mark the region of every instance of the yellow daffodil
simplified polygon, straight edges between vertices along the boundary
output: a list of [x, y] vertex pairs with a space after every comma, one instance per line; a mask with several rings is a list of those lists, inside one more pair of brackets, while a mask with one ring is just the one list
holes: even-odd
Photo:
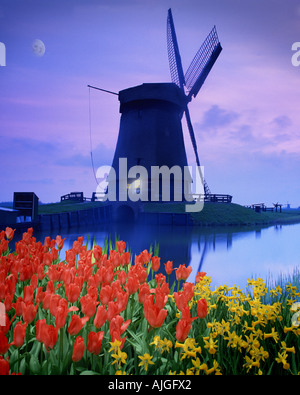
[[287, 355], [286, 351], [284, 351], [281, 353], [278, 352], [278, 356], [279, 357], [275, 358], [276, 362], [281, 363], [283, 364], [283, 368], [286, 370], [288, 370], [290, 368], [290, 364], [286, 361], [287, 357]]
[[277, 344], [278, 341], [279, 339], [278, 331], [277, 333], [274, 328], [273, 326], [271, 333], [264, 333], [264, 339], [271, 338], [273, 338]]
[[118, 348], [117, 352], [111, 355], [115, 360], [112, 362], [112, 366], [114, 364], [118, 365], [118, 367], [120, 370], [122, 362], [124, 364], [126, 363], [127, 355], [125, 352], [123, 352]]
[[141, 359], [141, 361], [138, 366], [143, 366], [146, 372], [148, 369], [149, 364], [154, 365], [154, 361], [153, 363], [152, 360], [153, 356], [151, 356], [147, 353], [143, 353], [145, 354], [143, 356], [139, 356], [137, 357]]

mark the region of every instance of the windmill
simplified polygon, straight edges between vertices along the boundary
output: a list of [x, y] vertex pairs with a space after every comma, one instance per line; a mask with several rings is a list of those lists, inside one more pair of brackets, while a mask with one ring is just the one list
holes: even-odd
[[[184, 74], [176, 35], [172, 13], [171, 9], [168, 10], [167, 27], [167, 43], [169, 63], [172, 82], [178, 86], [186, 96], [186, 105], [184, 109], [187, 125], [194, 152], [195, 154], [197, 166], [200, 166], [200, 162], [198, 152], [197, 145], [188, 107], [188, 103], [192, 100], [192, 97], [196, 97], [222, 50], [221, 44], [220, 44], [215, 25], [208, 35], [196, 54], [185, 74]], [[211, 194], [210, 190], [205, 180], [204, 180], [204, 190], [206, 197]]]
[[[126, 192], [123, 196], [124, 187], [131, 191], [131, 187], [142, 190], [146, 184], [147, 198], [151, 196], [151, 201], [165, 201], [160, 190], [154, 199], [152, 198], [153, 182], [146, 177], [137, 177], [137, 173], [127, 178], [127, 169], [138, 168], [145, 169], [150, 175], [152, 167], [173, 169], [174, 167], [181, 169], [183, 175], [185, 167], [188, 167], [182, 127], [182, 115], [185, 114], [190, 137], [196, 158], [198, 169], [200, 164], [195, 136], [187, 104], [196, 97], [222, 49], [214, 26], [196, 54], [184, 76], [171, 10], [169, 8], [167, 22], [167, 40], [168, 54], [172, 83], [146, 83], [125, 89], [117, 93], [104, 90], [106, 92], [118, 95], [121, 115], [119, 133], [112, 163], [112, 174], [117, 174], [113, 182], [108, 181], [108, 190], [110, 185], [116, 189], [116, 199], [115, 208], [119, 204], [127, 208], [131, 206], [134, 210], [138, 210], [136, 202], [128, 202]], [[175, 195], [190, 189], [190, 182], [174, 174], [174, 178], [170, 187], [170, 192], [173, 196], [174, 201], [178, 201]], [[212, 195], [200, 171], [200, 175], [204, 189], [204, 200], [214, 202], [231, 202], [232, 195]], [[123, 159], [126, 159], [126, 169], [123, 163]], [[161, 183], [160, 176], [155, 179]], [[91, 88], [102, 89], [89, 86]]]

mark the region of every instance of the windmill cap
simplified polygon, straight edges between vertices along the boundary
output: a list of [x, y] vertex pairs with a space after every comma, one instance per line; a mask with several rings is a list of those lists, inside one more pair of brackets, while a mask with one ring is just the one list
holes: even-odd
[[134, 102], [145, 101], [161, 101], [168, 102], [177, 106], [181, 109], [185, 107], [187, 102], [185, 94], [182, 91], [176, 84], [172, 83], [144, 83], [144, 84], [126, 89], [119, 92], [120, 112], [122, 113], [127, 104]]

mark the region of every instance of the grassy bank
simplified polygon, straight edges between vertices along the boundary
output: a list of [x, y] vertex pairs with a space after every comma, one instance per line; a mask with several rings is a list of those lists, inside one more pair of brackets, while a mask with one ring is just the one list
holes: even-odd
[[39, 205], [39, 214], [55, 214], [59, 213], [75, 211], [84, 210], [96, 207], [103, 205], [103, 203], [99, 202], [78, 202], [62, 201], [64, 202], [55, 203], [43, 204]]
[[[206, 226], [235, 225], [253, 225], [276, 224], [283, 224], [300, 222], [300, 210], [285, 210], [281, 213], [277, 212], [263, 212], [259, 213], [240, 205], [233, 203], [228, 204], [214, 203], [205, 203], [203, 210], [197, 213], [191, 213], [193, 219], [196, 224]], [[50, 214], [74, 211], [98, 207], [104, 204], [100, 202], [86, 202], [82, 203], [72, 202], [62, 202], [58, 203], [54, 203], [39, 205], [39, 214]], [[185, 213], [185, 204], [179, 203], [145, 203], [144, 208], [145, 213], [146, 212]]]
[[[203, 210], [196, 213], [191, 213], [195, 224], [211, 226], [230, 225], [260, 225], [274, 223], [282, 224], [298, 222], [300, 221], [300, 210], [283, 211], [282, 213], [277, 212], [264, 212], [258, 213], [253, 210], [237, 204], [232, 203], [228, 204], [214, 203], [205, 203]], [[152, 204], [154, 203], [146, 205], [145, 211], [150, 212], [164, 212], [185, 213], [185, 204]]]

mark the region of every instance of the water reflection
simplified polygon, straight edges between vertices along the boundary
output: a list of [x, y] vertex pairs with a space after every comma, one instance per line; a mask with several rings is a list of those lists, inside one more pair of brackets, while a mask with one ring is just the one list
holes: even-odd
[[35, 233], [36, 239], [43, 242], [45, 237], [50, 235], [53, 239], [58, 234], [66, 238], [64, 250], [70, 249], [73, 243], [81, 234], [84, 238], [84, 244], [89, 240], [90, 249], [94, 240], [102, 247], [106, 238], [110, 237], [113, 243], [116, 237], [125, 241], [133, 256], [150, 247], [154, 247], [155, 243], [159, 245], [159, 254], [162, 263], [172, 260], [175, 268], [182, 264], [191, 265], [193, 269], [189, 281], [194, 281], [198, 271], [206, 271], [212, 278], [212, 284], [217, 286], [223, 284], [231, 285], [235, 284], [243, 288], [247, 283], [247, 278], [260, 276], [266, 279], [272, 274], [274, 278], [282, 273], [292, 272], [293, 268], [299, 264], [299, 254], [298, 241], [300, 233], [300, 224], [292, 225], [250, 228], [242, 227], [203, 228], [191, 227], [143, 226], [136, 224], [125, 225], [119, 224], [110, 227], [101, 227], [75, 228], [52, 233], [46, 232]]

